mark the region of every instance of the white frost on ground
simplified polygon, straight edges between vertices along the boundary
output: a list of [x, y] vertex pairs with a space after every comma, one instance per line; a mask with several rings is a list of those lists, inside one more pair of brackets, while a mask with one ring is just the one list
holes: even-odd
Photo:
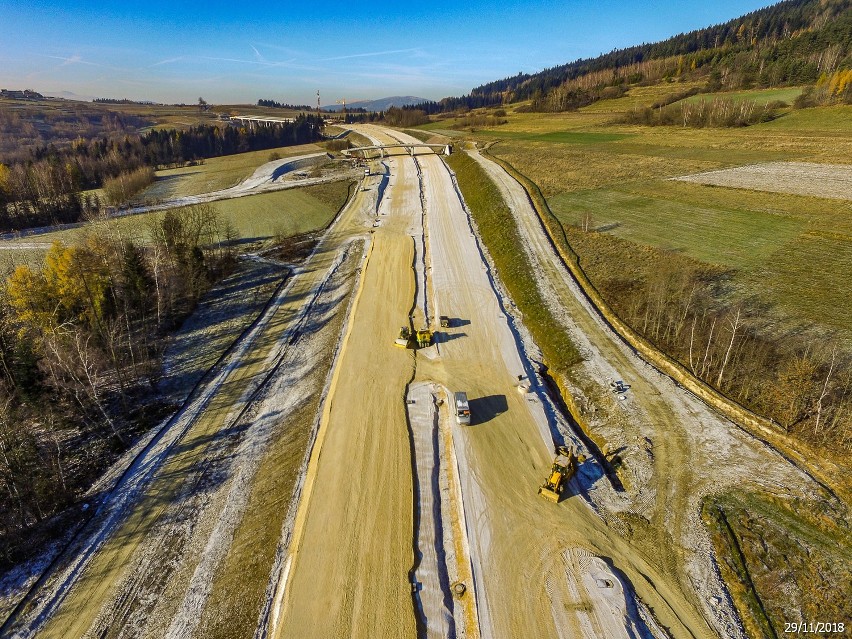
[[726, 187], [811, 196], [823, 198], [852, 200], [852, 165], [840, 165], [794, 162], [769, 162], [670, 178], [673, 180]]
[[[155, 430], [124, 456], [126, 464], [118, 482], [103, 501], [81, 537], [64, 553], [65, 559], [33, 596], [25, 619], [17, 619], [15, 637], [30, 637], [55, 612], [91, 560], [123, 520], [130, 507], [139, 499], [151, 479], [205, 408], [235, 369], [245, 361], [258, 337], [262, 335], [280, 307], [289, 297], [295, 278], [291, 278], [287, 285], [280, 288], [263, 313], [206, 376], [206, 380], [192, 393], [179, 411], [160, 428]], [[226, 419], [229, 423], [246, 408], [249, 399], [264, 382], [260, 375], [244, 392]], [[281, 336], [269, 360], [279, 357], [289, 334]], [[342, 249], [330, 271], [334, 271], [348, 249]], [[188, 522], [179, 517], [173, 526], [182, 526]]]
[[[339, 250], [338, 255], [301, 310], [298, 319], [282, 332], [279, 340], [285, 351], [271, 353], [278, 361], [274, 368], [270, 386], [264, 389], [262, 396], [249, 405], [251, 413], [244, 418], [250, 428], [230, 462], [231, 485], [223, 508], [217, 515], [216, 525], [206, 544], [182, 604], [165, 635], [170, 639], [192, 636], [211, 591], [216, 570], [230, 548], [238, 525], [242, 521], [248, 502], [254, 477], [282, 414], [293, 412], [313, 391], [305, 382], [313, 368], [321, 343], [307, 335], [295, 348], [289, 346], [290, 338], [299, 331], [303, 322], [313, 310], [340, 266], [348, 257], [353, 244], [347, 244]], [[321, 323], [337, 310], [340, 294], [336, 294], [328, 301], [325, 316], [313, 316], [311, 320]]]
[[124, 518], [128, 508], [139, 498], [150, 480], [191, 426], [196, 416], [201, 413], [230, 374], [242, 363], [255, 340], [263, 331], [280, 304], [285, 301], [290, 289], [289, 285], [280, 290], [274, 302], [235, 348], [217, 366], [209, 381], [201, 387], [167, 423], [128, 467], [119, 483], [99, 507], [98, 511], [88, 526], [88, 533], [69, 550], [70, 559], [50, 581], [38, 595], [27, 620], [21, 622], [21, 629], [15, 636], [31, 636], [41, 624], [47, 620], [59, 606], [91, 560]]

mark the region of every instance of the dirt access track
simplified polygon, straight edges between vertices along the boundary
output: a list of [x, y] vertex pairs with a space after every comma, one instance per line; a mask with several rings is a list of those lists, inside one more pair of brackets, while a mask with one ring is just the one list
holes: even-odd
[[[632, 479], [627, 490], [616, 490], [596, 460], [554, 405], [537, 373], [538, 351], [491, 266], [450, 171], [438, 155], [392, 155], [370, 161], [371, 173], [299, 274], [279, 292], [255, 326], [208, 377], [184, 408], [134, 461], [87, 529], [24, 598], [3, 629], [4, 636], [32, 637], [498, 637], [676, 637], [744, 637], [720, 579], [698, 511], [701, 496], [736, 484], [809, 497], [817, 488], [805, 475], [636, 358], [599, 319], [556, 258], [521, 186], [491, 161], [475, 155], [498, 185], [515, 215], [544, 296], [584, 353], [585, 388], [623, 378], [631, 387], [623, 401], [605, 390], [599, 426], [622, 452]], [[552, 461], [554, 445], [567, 443], [588, 455], [559, 504], [536, 495]], [[416, 351], [393, 345], [408, 317], [416, 329], [428, 325], [435, 330], [435, 344]], [[398, 132], [363, 124], [354, 130], [380, 144], [414, 140]], [[470, 426], [457, 425], [451, 401], [454, 391], [466, 391], [473, 416]], [[438, 327], [439, 315], [451, 317], [450, 327]]]

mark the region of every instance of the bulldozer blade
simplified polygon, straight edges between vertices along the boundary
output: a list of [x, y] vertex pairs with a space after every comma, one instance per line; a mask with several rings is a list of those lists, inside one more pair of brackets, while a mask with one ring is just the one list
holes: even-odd
[[560, 494], [548, 488], [540, 487], [538, 493], [543, 497], [552, 502], [557, 503], [560, 501]]

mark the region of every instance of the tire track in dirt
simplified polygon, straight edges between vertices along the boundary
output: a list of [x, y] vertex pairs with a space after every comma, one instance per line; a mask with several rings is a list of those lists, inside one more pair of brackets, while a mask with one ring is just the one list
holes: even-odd
[[[550, 613], [538, 606], [542, 584], [526, 571], [530, 553], [520, 550], [530, 545], [548, 548], [547, 555], [555, 553], [563, 546], [552, 539], [540, 539], [540, 533], [549, 528], [533, 516], [517, 519], [518, 505], [530, 501], [537, 513], [553, 514], [532, 491], [519, 493], [514, 474], [518, 457], [513, 451], [528, 451], [552, 444], [552, 435], [544, 399], [537, 394], [521, 397], [514, 381], [511, 396], [502, 396], [508, 401], [510, 421], [495, 417], [493, 424], [459, 428], [459, 437], [454, 439], [462, 476], [465, 517], [469, 523], [475, 588], [481, 603], [487, 603], [488, 607], [479, 607], [483, 636], [556, 636]], [[464, 319], [472, 334], [461, 333], [442, 343], [442, 361], [426, 359], [422, 379], [456, 379], [450, 386], [479, 392], [494, 385], [506, 387], [514, 371], [522, 370], [531, 376], [531, 365], [517, 354], [524, 351], [520, 336], [511, 330], [502, 334], [509, 322], [490, 272], [479, 249], [459, 249], [457, 240], [475, 236], [464, 213], [457, 219], [460, 203], [446, 198], [457, 191], [442, 184], [433, 191], [427, 188], [427, 207], [431, 216], [430, 229], [438, 222], [438, 239], [432, 239], [432, 275], [442, 279], [431, 282], [438, 298], [434, 307]], [[442, 182], [446, 170], [441, 162], [424, 155], [421, 162], [430, 181]], [[507, 431], [509, 449], [503, 451], [495, 440], [482, 447], [481, 438], [501, 437], [504, 429], [522, 437], [518, 443]], [[448, 288], [444, 268], [462, 278], [458, 286]], [[453, 230], [441, 229], [451, 211]], [[489, 421], [488, 408], [482, 404], [480, 418]], [[534, 466], [544, 467], [548, 462], [545, 452]], [[504, 530], [506, 524], [527, 538], [521, 538]], [[482, 286], [476, 273], [485, 273], [488, 283]], [[512, 419], [520, 421], [524, 427], [512, 427]], [[504, 451], [511, 458], [497, 459]], [[466, 261], [474, 256], [480, 261], [475, 263]], [[538, 389], [542, 385], [537, 381], [532, 385]]]

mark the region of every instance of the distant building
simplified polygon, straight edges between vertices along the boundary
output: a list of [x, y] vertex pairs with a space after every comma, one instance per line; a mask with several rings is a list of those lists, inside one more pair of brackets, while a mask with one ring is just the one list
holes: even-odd
[[0, 97], [8, 99], [23, 100], [45, 100], [44, 96], [37, 92], [28, 89], [22, 90], [14, 90], [0, 89]]

